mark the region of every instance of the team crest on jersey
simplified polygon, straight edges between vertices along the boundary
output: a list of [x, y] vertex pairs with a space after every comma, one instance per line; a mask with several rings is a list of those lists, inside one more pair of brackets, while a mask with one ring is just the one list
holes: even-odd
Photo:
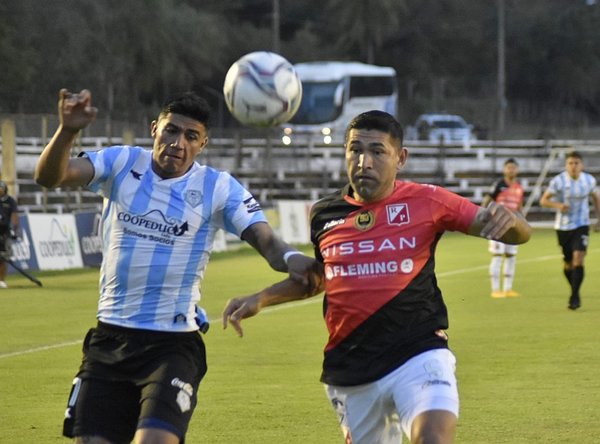
[[375, 221], [375, 216], [373, 212], [369, 210], [360, 212], [355, 218], [354, 223], [355, 228], [360, 229], [358, 230], [364, 231], [369, 230], [374, 225]]
[[187, 190], [185, 193], [184, 198], [187, 203], [192, 207], [196, 207], [202, 203], [203, 199], [202, 193], [198, 190]]
[[389, 205], [386, 206], [387, 217], [389, 225], [402, 225], [410, 223], [410, 219], [408, 205], [404, 203]]

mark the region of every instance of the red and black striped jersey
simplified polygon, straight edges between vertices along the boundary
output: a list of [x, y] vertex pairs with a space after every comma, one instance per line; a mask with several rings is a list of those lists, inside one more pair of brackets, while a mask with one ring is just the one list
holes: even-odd
[[489, 196], [496, 202], [503, 205], [507, 208], [514, 211], [520, 211], [523, 203], [524, 195], [524, 190], [521, 184], [517, 180], [511, 184], [508, 184], [505, 179], [501, 179], [493, 184]]
[[323, 262], [325, 273], [324, 317], [329, 333], [329, 340], [325, 348], [322, 381], [334, 385], [358, 385], [376, 380], [393, 370], [412, 357], [426, 350], [447, 347], [447, 341], [444, 331], [448, 326], [447, 310], [435, 277], [435, 248], [442, 234], [447, 230], [466, 232], [474, 219], [479, 207], [467, 200], [443, 188], [401, 181], [396, 181], [393, 193], [383, 200], [371, 203], [359, 203], [350, 196], [350, 186], [317, 202], [311, 210], [311, 236], [317, 258]]

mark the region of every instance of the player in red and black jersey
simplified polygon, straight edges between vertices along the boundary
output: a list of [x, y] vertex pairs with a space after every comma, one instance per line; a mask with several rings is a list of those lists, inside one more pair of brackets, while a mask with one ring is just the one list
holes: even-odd
[[[496, 298], [511, 297], [515, 297], [520, 295], [512, 289], [516, 265], [516, 255], [518, 251], [518, 246], [507, 244], [493, 240], [489, 240], [489, 251], [492, 255], [492, 259], [490, 263], [489, 270], [491, 281], [491, 297]], [[490, 191], [484, 198], [482, 202], [482, 206], [486, 206], [492, 201], [502, 205], [513, 211], [521, 212], [524, 196], [524, 190], [517, 178], [518, 172], [518, 164], [515, 159], [509, 158], [504, 162], [503, 171], [503, 178], [495, 182], [492, 186]], [[501, 287], [501, 273], [503, 278]]]
[[330, 337], [325, 348], [322, 377], [329, 399], [339, 416], [346, 443], [401, 443], [403, 431], [414, 443], [451, 443], [454, 437], [458, 413], [458, 394], [454, 369], [455, 359], [448, 347], [445, 330], [448, 326], [447, 310], [435, 277], [435, 249], [442, 234], [448, 230], [511, 243], [522, 243], [529, 239], [531, 229], [522, 217], [495, 203], [483, 208], [443, 188], [395, 180], [397, 173], [407, 161], [408, 151], [402, 145], [402, 127], [392, 116], [378, 110], [358, 115], [350, 124], [346, 134], [346, 160], [349, 183], [344, 189], [317, 202], [311, 210], [311, 236], [318, 264], [310, 281], [319, 283], [310, 290], [288, 279], [251, 296], [229, 300], [223, 314], [224, 327], [229, 323], [242, 335], [241, 320], [259, 312], [263, 307], [312, 296], [324, 290], [324, 315]]

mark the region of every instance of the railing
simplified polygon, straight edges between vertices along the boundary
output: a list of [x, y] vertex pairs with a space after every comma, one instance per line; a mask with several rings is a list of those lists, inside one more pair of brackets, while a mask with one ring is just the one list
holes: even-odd
[[[456, 144], [446, 145], [417, 141], [406, 141], [410, 158], [398, 177], [408, 180], [441, 185], [479, 203], [492, 182], [500, 177], [504, 161], [511, 156], [519, 162], [521, 180], [527, 193], [536, 192], [547, 182], [547, 178], [563, 169], [562, 153], [570, 147], [584, 151], [586, 171], [600, 175], [600, 141], [556, 140], [515, 140], [510, 141], [480, 141], [465, 145]], [[313, 200], [342, 186], [346, 181], [344, 150], [341, 144], [324, 145], [312, 139], [299, 140], [292, 146], [285, 146], [276, 139], [262, 138], [223, 137], [211, 139], [209, 145], [199, 157], [199, 162], [229, 171], [266, 206], [271, 206], [279, 199]], [[41, 138], [17, 138], [17, 197], [23, 211], [66, 212], [99, 208], [102, 200], [93, 193], [80, 189], [65, 189], [45, 190], [33, 182], [32, 174], [43, 145]], [[108, 137], [84, 137], [78, 139], [73, 152], [100, 149], [108, 143]], [[153, 140], [149, 138], [137, 138], [134, 144], [151, 149]], [[532, 202], [531, 213], [546, 213]], [[551, 151], [559, 153], [556, 160], [548, 162]], [[112, 137], [112, 145], [122, 144], [122, 139]]]

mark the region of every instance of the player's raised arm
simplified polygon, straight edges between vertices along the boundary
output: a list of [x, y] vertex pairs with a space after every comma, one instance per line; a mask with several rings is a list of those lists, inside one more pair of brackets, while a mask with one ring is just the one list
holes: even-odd
[[74, 141], [79, 131], [89, 125], [96, 117], [97, 109], [92, 106], [91, 93], [86, 89], [77, 94], [72, 93], [65, 89], [60, 89], [58, 106], [59, 125], [54, 135], [42, 152], [37, 164], [34, 177], [37, 183], [47, 188], [51, 188], [63, 185], [70, 186], [77, 186], [86, 185], [92, 179], [94, 172], [91, 162], [84, 158], [71, 158], [70, 151]]
[[243, 337], [243, 330], [240, 323], [243, 319], [251, 317], [259, 313], [261, 309], [268, 306], [280, 304], [310, 297], [318, 294], [322, 292], [324, 288], [324, 282], [322, 269], [319, 265], [318, 269], [313, 271], [312, 279], [317, 283], [311, 291], [307, 291], [306, 287], [297, 281], [288, 278], [260, 291], [260, 292], [247, 296], [239, 298], [232, 298], [227, 302], [222, 314], [223, 328], [226, 328], [228, 323], [232, 325], [239, 337]]
[[492, 202], [486, 208], [480, 207], [476, 216], [473, 222], [469, 228], [468, 234], [502, 242], [510, 244], [519, 244], [527, 242], [531, 235], [531, 227], [522, 215], [518, 212], [514, 212], [499, 204]]

